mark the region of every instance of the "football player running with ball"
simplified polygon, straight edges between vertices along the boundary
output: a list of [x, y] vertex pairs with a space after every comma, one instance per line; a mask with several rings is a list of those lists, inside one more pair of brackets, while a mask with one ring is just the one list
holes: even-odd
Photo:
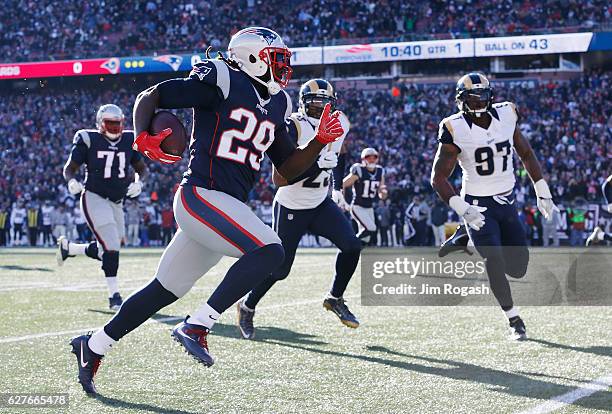
[[150, 158], [166, 163], [174, 163], [181, 158], [164, 153], [158, 145], [172, 132], [168, 128], [155, 136], [146, 132], [157, 108], [193, 108], [193, 122], [189, 166], [174, 200], [174, 212], [179, 229], [163, 254], [151, 282], [127, 298], [117, 314], [101, 329], [92, 335], [78, 336], [70, 342], [78, 360], [79, 380], [86, 393], [95, 394], [94, 377], [102, 358], [118, 340], [135, 329], [157, 312], [185, 295], [195, 283], [225, 255], [238, 258], [209, 298], [196, 312], [174, 327], [172, 335], [196, 360], [210, 367], [214, 362], [207, 345], [208, 333], [222, 313], [270, 275], [284, 260], [284, 250], [276, 233], [256, 216], [245, 203], [249, 192], [257, 178], [264, 153], [268, 155], [280, 174], [290, 180], [300, 175], [316, 161], [323, 147], [344, 135], [338, 112], [330, 113], [330, 105], [326, 105], [312, 140], [297, 149], [288, 135], [285, 121], [293, 111], [289, 95], [282, 90], [288, 83], [292, 73], [290, 62], [291, 53], [278, 34], [266, 28], [250, 27], [233, 34], [228, 47], [228, 57], [197, 63], [187, 78], [164, 81], [138, 94], [134, 108], [134, 123], [137, 136], [135, 147]]
[[[63, 236], [58, 237], [58, 251], [56, 255], [57, 261], [60, 266], [70, 257], [85, 255], [93, 259], [101, 261], [109, 292], [109, 308], [117, 311], [123, 302], [118, 290], [117, 276], [119, 264], [119, 251], [125, 232], [123, 201], [126, 197], [135, 198], [141, 193], [146, 170], [146, 166], [140, 153], [132, 148], [135, 132], [124, 130], [124, 116], [122, 111], [117, 105], [107, 104], [101, 106], [97, 112], [96, 119], [97, 129], [84, 129], [76, 132], [70, 156], [64, 167], [63, 175], [67, 182], [69, 192], [74, 195], [80, 195], [81, 210], [89, 227], [95, 236], [97, 241], [83, 244], [71, 242]], [[82, 165], [86, 165], [86, 173], [84, 185], [76, 179], [76, 174]], [[136, 171], [135, 180], [131, 181], [130, 166]]]
[[[459, 79], [456, 89], [456, 100], [459, 112], [442, 120], [439, 126], [438, 145], [431, 176], [431, 184], [442, 200], [455, 210], [465, 223], [448, 242], [447, 246], [465, 246], [467, 242], [466, 230], [481, 256], [486, 259], [486, 267], [492, 291], [508, 319], [512, 339], [526, 339], [526, 328], [513, 301], [507, 275], [521, 279], [526, 273], [529, 257], [525, 232], [518, 215], [513, 194], [515, 179], [512, 154], [513, 150], [517, 153], [533, 183], [537, 197], [537, 206], [544, 217], [548, 218], [556, 209], [548, 185], [544, 179], [540, 165], [529, 143], [522, 135], [518, 126], [519, 117], [515, 106], [512, 102], [493, 103], [493, 91], [487, 78], [479, 73], [469, 73]], [[461, 195], [456, 194], [448, 179], [458, 161], [462, 171], [462, 182]], [[441, 255], [446, 254], [449, 249], [442, 246]]]
[[349, 174], [343, 179], [343, 188], [352, 188], [353, 196], [350, 208], [351, 215], [356, 221], [358, 225], [358, 230], [357, 237], [360, 238], [364, 245], [372, 244], [376, 244], [376, 225], [374, 211], [374, 206], [379, 198], [383, 200], [387, 199], [388, 192], [385, 184], [384, 171], [383, 167], [378, 165], [379, 153], [373, 148], [364, 148], [361, 153], [361, 163], [355, 163], [350, 169]]
[[[330, 179], [334, 168], [334, 187], [340, 188], [343, 172], [343, 165], [338, 166], [338, 156], [349, 127], [349, 121], [342, 113], [339, 118], [345, 133], [336, 141], [328, 145], [320, 154], [317, 161], [304, 173], [293, 179], [285, 179], [275, 168], [273, 174], [274, 183], [280, 187], [275, 196], [273, 204], [273, 228], [281, 239], [285, 252], [285, 259], [282, 265], [266, 277], [264, 281], [253, 289], [244, 300], [237, 305], [239, 331], [244, 339], [254, 338], [255, 331], [253, 321], [256, 305], [277, 281], [285, 279], [290, 272], [300, 239], [308, 232], [327, 238], [339, 248], [336, 260], [335, 274], [331, 288], [322, 305], [337, 315], [341, 322], [348, 327], [355, 328], [359, 327], [359, 322], [349, 309], [342, 297], [358, 263], [361, 247], [360, 241], [354, 234], [351, 224], [339, 207], [328, 195]], [[330, 104], [333, 110], [336, 104], [336, 95], [331, 84], [323, 79], [312, 79], [301, 86], [299, 96], [299, 111], [290, 115], [288, 123], [289, 136], [299, 146], [307, 144], [315, 135], [326, 105]], [[338, 197], [340, 203], [345, 200]]]

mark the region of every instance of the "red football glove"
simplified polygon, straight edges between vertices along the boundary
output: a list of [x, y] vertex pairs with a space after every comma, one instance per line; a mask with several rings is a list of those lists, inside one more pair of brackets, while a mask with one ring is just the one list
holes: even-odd
[[324, 108], [319, 124], [315, 132], [315, 137], [321, 144], [327, 144], [335, 141], [343, 135], [344, 131], [339, 118], [340, 112], [336, 111], [330, 115], [331, 108], [331, 104], [327, 103]]
[[161, 150], [160, 145], [165, 138], [172, 133], [172, 129], [166, 128], [156, 135], [152, 135], [145, 131], [140, 133], [133, 144], [133, 149], [142, 153], [151, 160], [156, 160], [166, 164], [172, 164], [181, 160], [181, 157], [165, 153]]

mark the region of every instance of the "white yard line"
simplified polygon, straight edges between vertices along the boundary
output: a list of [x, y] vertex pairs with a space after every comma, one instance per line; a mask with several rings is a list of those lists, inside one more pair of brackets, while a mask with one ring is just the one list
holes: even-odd
[[573, 403], [578, 400], [589, 396], [600, 391], [606, 391], [612, 384], [612, 373], [598, 378], [571, 391], [554, 397], [545, 402], [538, 405], [530, 409], [523, 411], [517, 414], [546, 414], [564, 407]]
[[[56, 336], [60, 336], [98, 330], [101, 327], [86, 327], [82, 328], [62, 331], [58, 331], [35, 334], [21, 336], [0, 338], [0, 344], [5, 343], [12, 343], [32, 340], [35, 339]], [[283, 308], [283, 307], [304, 305], [322, 302], [322, 296], [321, 298], [304, 301], [293, 302], [259, 307], [256, 309], [263, 311], [269, 309]], [[150, 319], [142, 325], [175, 321], [181, 320], [185, 317], [164, 317], [166, 318]], [[348, 299], [360, 297], [358, 295], [344, 296]], [[232, 310], [231, 306], [228, 311]]]

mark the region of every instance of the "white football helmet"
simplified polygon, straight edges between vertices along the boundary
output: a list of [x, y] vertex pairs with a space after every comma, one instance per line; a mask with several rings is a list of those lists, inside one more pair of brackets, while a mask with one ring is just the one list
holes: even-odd
[[279, 35], [275, 32], [269, 29], [261, 27], [248, 27], [238, 32], [231, 37], [228, 47], [228, 54], [230, 59], [237, 63], [242, 70], [253, 79], [267, 87], [270, 94], [275, 95], [283, 88], [287, 86], [292, 74], [292, 69], [290, 65], [290, 59], [291, 53]]
[[[361, 153], [361, 158], [362, 162], [367, 168], [372, 169], [376, 167], [378, 159], [379, 154], [378, 153], [374, 148], [369, 147], [364, 149], [363, 149]], [[370, 162], [366, 159], [371, 156], [375, 156], [376, 158], [374, 162]]]
[[123, 112], [117, 105], [111, 104], [104, 104], [98, 110], [96, 116], [96, 126], [99, 132], [112, 140], [120, 138], [123, 132], [125, 118]]

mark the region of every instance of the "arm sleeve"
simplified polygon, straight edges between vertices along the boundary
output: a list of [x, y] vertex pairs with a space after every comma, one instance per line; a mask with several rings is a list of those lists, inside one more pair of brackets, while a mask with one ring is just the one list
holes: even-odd
[[158, 89], [160, 97], [159, 107], [166, 109], [191, 108], [199, 108], [213, 110], [217, 107], [222, 100], [220, 93], [216, 87], [212, 85], [198, 81], [192, 78], [182, 78], [177, 79], [171, 79], [160, 83], [155, 87]]
[[87, 133], [78, 130], [74, 137], [71, 151], [70, 156], [70, 160], [80, 165], [81, 165], [87, 161], [88, 150], [88, 146], [87, 144], [89, 137], [86, 138], [82, 135]]
[[188, 77], [184, 79], [173, 79], [162, 82], [156, 86], [160, 94], [160, 107], [168, 109], [187, 108], [199, 108], [211, 110], [215, 109], [219, 103], [227, 98], [229, 94], [230, 84], [230, 76], [227, 64], [220, 60], [205, 60], [194, 65]]
[[346, 153], [342, 153], [338, 155], [338, 163], [336, 167], [332, 169], [333, 181], [333, 190], [342, 190], [342, 185], [346, 164]]
[[449, 144], [454, 145], [461, 153], [461, 149], [454, 142], [452, 126], [451, 127], [450, 121], [443, 120], [439, 125], [439, 130], [437, 139], [439, 143], [444, 144]]
[[273, 144], [267, 149], [266, 153], [274, 165], [277, 169], [280, 167], [296, 148], [294, 141], [293, 142], [289, 135], [288, 128], [284, 125], [280, 125], [275, 131], [275, 138]]

